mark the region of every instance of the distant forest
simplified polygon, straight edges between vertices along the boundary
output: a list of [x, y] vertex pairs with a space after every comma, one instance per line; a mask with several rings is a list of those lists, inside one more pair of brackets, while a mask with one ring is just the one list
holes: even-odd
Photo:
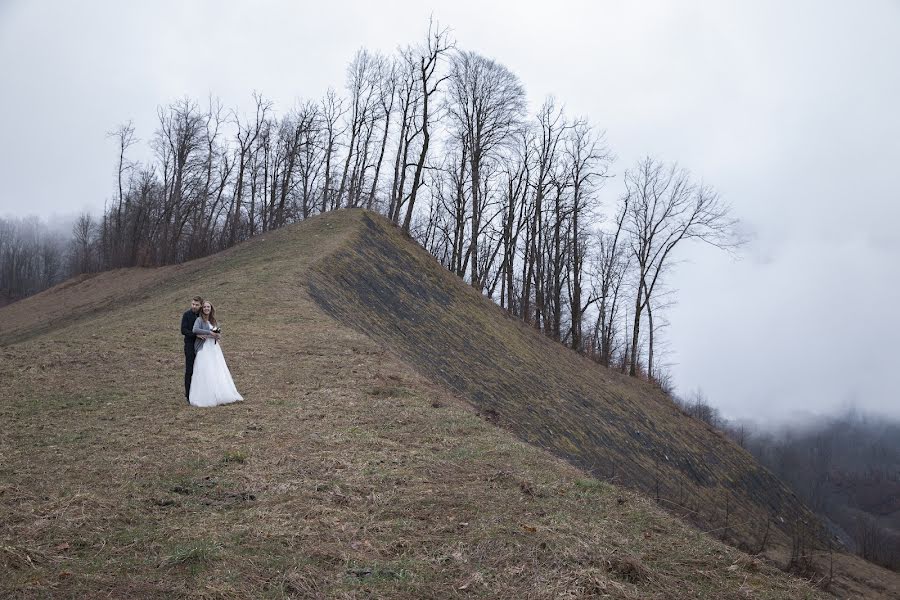
[[844, 545], [864, 558], [893, 570], [900, 570], [900, 422], [850, 411], [842, 415], [803, 424], [772, 429], [724, 420], [701, 393], [697, 392], [690, 399], [676, 399], [682, 410], [718, 429], [752, 454], [767, 468], [790, 486], [808, 507], [821, 516]]
[[[157, 127], [146, 141], [152, 157], [144, 163], [131, 158], [140, 139], [131, 122], [118, 125], [110, 134], [115, 143], [115, 192], [100, 215], [80, 214], [68, 232], [58, 233], [36, 218], [0, 219], [0, 305], [20, 299], [72, 277], [115, 268], [174, 264], [209, 255], [261, 233], [332, 210], [361, 207], [381, 212], [430, 252], [447, 269], [544, 334], [606, 366], [649, 380], [673, 394], [662, 338], [675, 291], [666, 285], [681, 247], [697, 241], [731, 252], [740, 246], [737, 223], [726, 201], [685, 168], [647, 156], [628, 166], [623, 177], [612, 179], [610, 170], [615, 158], [602, 129], [585, 116], [568, 114], [561, 103], [550, 96], [530, 115], [525, 89], [515, 73], [496, 60], [457, 47], [448, 31], [431, 22], [423, 38], [388, 55], [360, 48], [347, 66], [342, 90], [328, 90], [321, 98], [303, 99], [281, 114], [265, 96], [254, 94], [250, 112], [227, 108], [219, 99], [182, 98], [157, 109]], [[724, 424], [707, 403], [695, 399], [680, 402], [686, 412], [722, 428], [792, 486], [812, 506], [838, 524], [865, 557], [897, 566], [896, 517], [884, 512], [898, 503], [876, 506], [864, 490], [873, 490], [872, 499], [897, 484], [897, 444], [869, 444], [877, 425], [869, 423], [766, 435]], [[599, 200], [603, 186], [615, 186], [608, 202]], [[867, 535], [883, 536], [869, 545]]]

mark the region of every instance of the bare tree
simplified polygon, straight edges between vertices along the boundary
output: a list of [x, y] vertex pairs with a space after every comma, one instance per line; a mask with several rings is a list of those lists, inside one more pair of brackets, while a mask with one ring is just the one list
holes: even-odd
[[419, 188], [423, 181], [423, 173], [430, 144], [430, 125], [433, 118], [430, 102], [448, 76], [442, 76], [437, 72], [444, 55], [453, 47], [448, 28], [442, 29], [430, 19], [425, 44], [420, 47], [418, 58], [418, 85], [421, 104], [417, 133], [421, 132], [422, 137], [418, 160], [416, 161], [412, 184], [406, 203], [406, 215], [401, 228], [409, 234], [410, 226]]
[[243, 197], [245, 189], [245, 179], [247, 171], [253, 157], [251, 153], [266, 125], [269, 113], [272, 108], [272, 103], [264, 99], [261, 94], [254, 92], [253, 96], [254, 104], [254, 115], [252, 119], [242, 120], [234, 110], [233, 119], [237, 130], [236, 135], [237, 147], [235, 151], [235, 161], [237, 168], [237, 179], [235, 183], [229, 214], [229, 225], [227, 229], [228, 245], [236, 243], [243, 210]]
[[129, 265], [140, 265], [145, 266], [155, 264], [154, 234], [153, 227], [156, 220], [154, 215], [161, 210], [162, 189], [157, 177], [155, 166], [151, 165], [142, 167], [136, 173], [134, 179], [135, 183], [132, 192], [131, 210], [128, 219], [128, 226], [125, 235]]
[[300, 144], [298, 162], [298, 172], [300, 192], [300, 217], [304, 219], [309, 217], [316, 206], [316, 184], [325, 162], [323, 140], [322, 136], [324, 131], [322, 115], [319, 106], [313, 102], [307, 101], [300, 105], [296, 112], [299, 127], [302, 131], [302, 138]]
[[96, 270], [97, 264], [95, 257], [95, 247], [97, 228], [97, 224], [91, 215], [87, 213], [82, 213], [73, 224], [71, 258], [74, 273], [88, 273]]
[[470, 255], [466, 251], [466, 226], [469, 220], [469, 194], [467, 184], [468, 163], [467, 156], [467, 145], [460, 140], [452, 139], [445, 151], [447, 159], [441, 169], [442, 175], [437, 181], [441, 184], [435, 191], [436, 201], [440, 206], [443, 215], [446, 215], [443, 235], [450, 250], [446, 267], [460, 277], [464, 278]]
[[122, 249], [123, 239], [123, 219], [129, 208], [126, 204], [128, 200], [125, 189], [128, 176], [133, 171], [135, 164], [126, 158], [126, 154], [131, 147], [137, 143], [133, 122], [129, 120], [108, 134], [108, 137], [114, 137], [117, 143], [118, 154], [117, 167], [117, 188], [118, 194], [115, 207], [115, 218], [113, 222], [113, 238], [107, 245], [112, 250], [111, 255], [117, 257], [120, 263], [123, 256]]
[[394, 112], [394, 106], [397, 100], [400, 83], [401, 64], [396, 58], [389, 61], [385, 59], [379, 63], [379, 92], [378, 103], [380, 111], [380, 116], [383, 120], [381, 141], [379, 146], [378, 157], [375, 163], [374, 173], [370, 189], [366, 199], [366, 208], [371, 210], [373, 206], [389, 136], [391, 123]]
[[398, 110], [399, 130], [397, 146], [394, 155], [393, 175], [387, 213], [388, 218], [398, 225], [404, 201], [408, 165], [413, 143], [421, 132], [416, 126], [420, 104], [420, 87], [418, 83], [419, 70], [416, 60], [417, 53], [412, 46], [401, 51], [399, 58], [396, 60], [398, 73]]
[[[272, 205], [271, 228], [278, 228], [285, 224], [292, 208], [288, 202], [297, 184], [296, 180], [299, 170], [303, 171], [308, 179], [313, 165], [303, 166], [304, 156], [309, 156], [310, 146], [317, 115], [316, 107], [311, 102], [294, 109], [281, 123], [279, 130], [279, 153], [282, 157], [280, 173], [277, 177], [277, 206]], [[304, 217], [308, 214], [308, 183], [303, 190]]]
[[[356, 206], [358, 199], [357, 191], [363, 174], [368, 146], [376, 118], [376, 110], [378, 106], [380, 64], [383, 59], [363, 48], [358, 51], [348, 67], [347, 76], [347, 87], [350, 104], [346, 129], [350, 132], [340, 184], [337, 193], [337, 204], [343, 203], [348, 207]], [[348, 197], [344, 203], [345, 192]]]
[[[530, 154], [534, 163], [530, 170], [533, 176], [530, 186], [532, 191], [530, 224], [527, 229], [524, 250], [521, 298], [521, 315], [524, 320], [540, 328], [545, 310], [545, 299], [544, 280], [546, 262], [543, 255], [545, 218], [545, 199], [558, 166], [560, 141], [564, 133], [566, 126], [562, 110], [557, 108], [554, 100], [551, 96], [545, 100], [538, 112], [537, 121], [532, 138], [533, 149]], [[532, 304], [532, 291], [535, 297]]]
[[[631, 351], [629, 374], [637, 376], [637, 351], [642, 317], [652, 298], [677, 246], [684, 240], [698, 240], [723, 249], [733, 248], [737, 243], [733, 233], [736, 221], [730, 217], [730, 209], [709, 186], [695, 184], [687, 171], [674, 165], [667, 165], [648, 157], [639, 161], [625, 176], [626, 191], [623, 200], [628, 206], [626, 225], [637, 270], [637, 281], [634, 307]], [[653, 349], [650, 345], [647, 372], [653, 374]]]
[[522, 122], [525, 109], [525, 92], [517, 76], [501, 64], [470, 51], [460, 51], [454, 56], [449, 89], [448, 108], [460, 138], [467, 147], [471, 185], [471, 239], [470, 284], [480, 291], [483, 287], [482, 274], [479, 270], [479, 238], [486, 201], [482, 196], [482, 173], [487, 161], [494, 159], [496, 154], [513, 139]]
[[584, 265], [588, 249], [588, 241], [591, 237], [589, 228], [594, 219], [596, 200], [595, 194], [607, 173], [612, 159], [612, 155], [605, 143], [603, 133], [595, 132], [583, 118], [574, 122], [566, 139], [565, 150], [569, 172], [568, 177], [571, 188], [571, 224], [569, 240], [570, 248], [570, 283], [571, 347], [577, 351], [583, 351], [582, 336], [583, 332], [582, 317], [584, 313], [599, 297], [593, 296], [583, 300], [583, 283]]
[[561, 340], [561, 326], [564, 308], [563, 295], [564, 286], [568, 284], [569, 271], [566, 267], [570, 261], [569, 246], [566, 242], [570, 234], [572, 223], [572, 216], [570, 192], [571, 184], [567, 167], [561, 165], [560, 169], [554, 173], [551, 184], [550, 209], [544, 251], [546, 258], [547, 271], [543, 283], [543, 311], [541, 319], [544, 325], [544, 333], [557, 341]]
[[200, 111], [197, 102], [186, 97], [158, 110], [159, 126], [154, 138], [154, 148], [162, 166], [163, 182], [163, 201], [162, 210], [157, 216], [157, 228], [162, 230], [158, 248], [158, 260], [162, 264], [180, 261], [179, 252], [185, 227], [192, 214], [193, 205], [198, 199], [203, 180], [206, 127], [205, 115]]
[[505, 185], [502, 206], [503, 221], [502, 226], [503, 255], [501, 269], [502, 285], [499, 303], [512, 314], [518, 314], [517, 298], [515, 282], [515, 260], [519, 243], [519, 239], [529, 220], [530, 215], [528, 199], [528, 187], [531, 163], [530, 152], [532, 148], [526, 134], [523, 130], [517, 152], [512, 153], [503, 168]]
[[214, 249], [212, 235], [213, 221], [224, 201], [224, 193], [229, 182], [233, 164], [229, 158], [229, 147], [221, 140], [224, 136], [221, 130], [227, 120], [221, 101], [210, 97], [205, 119], [204, 151], [202, 171], [202, 183], [197, 190], [197, 203], [191, 214], [191, 228], [185, 257], [189, 259], [206, 255]]
[[613, 356], [617, 349], [617, 323], [621, 307], [620, 302], [626, 277], [631, 265], [631, 255], [627, 250], [623, 227], [628, 208], [627, 197], [620, 208], [611, 231], [599, 231], [598, 236], [598, 250], [594, 267], [594, 287], [593, 296], [597, 298], [598, 306], [593, 338], [595, 350], [600, 363], [608, 367], [612, 366]]
[[345, 129], [338, 126], [346, 112], [343, 101], [333, 89], [329, 89], [321, 103], [322, 107], [321, 111], [324, 134], [324, 177], [320, 211], [324, 212], [335, 209], [340, 197], [336, 200], [333, 182], [334, 176], [333, 169], [337, 148]]

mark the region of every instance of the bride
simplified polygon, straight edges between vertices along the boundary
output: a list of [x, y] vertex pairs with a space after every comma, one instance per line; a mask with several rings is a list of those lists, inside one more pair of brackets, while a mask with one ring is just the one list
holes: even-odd
[[221, 336], [221, 331], [217, 324], [214, 308], [208, 300], [203, 305], [193, 327], [193, 332], [197, 337], [195, 344], [196, 357], [194, 365], [189, 397], [190, 404], [194, 406], [207, 407], [230, 403], [243, 400], [235, 386], [218, 342]]

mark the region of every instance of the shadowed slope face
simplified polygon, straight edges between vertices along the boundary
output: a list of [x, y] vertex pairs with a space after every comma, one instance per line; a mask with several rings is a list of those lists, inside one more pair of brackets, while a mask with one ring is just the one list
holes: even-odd
[[318, 266], [311, 288], [314, 299], [333, 315], [396, 350], [432, 380], [443, 383], [470, 400], [488, 418], [500, 422], [527, 441], [547, 449], [599, 477], [612, 478], [651, 495], [682, 511], [698, 524], [751, 547], [759, 546], [770, 515], [778, 525], [803, 519], [814, 522], [811, 515], [783, 484], [760, 466], [747, 453], [705, 425], [681, 414], [669, 400], [652, 387], [597, 365], [545, 337], [504, 312], [442, 268], [431, 257], [380, 216], [366, 214], [354, 242], [341, 248], [326, 264]]

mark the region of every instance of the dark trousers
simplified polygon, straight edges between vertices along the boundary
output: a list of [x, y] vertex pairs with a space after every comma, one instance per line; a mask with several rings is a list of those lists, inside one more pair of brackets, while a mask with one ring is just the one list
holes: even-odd
[[193, 342], [184, 345], [185, 361], [185, 374], [184, 378], [185, 390], [185, 397], [189, 398], [193, 368], [196, 354], [195, 353]]

